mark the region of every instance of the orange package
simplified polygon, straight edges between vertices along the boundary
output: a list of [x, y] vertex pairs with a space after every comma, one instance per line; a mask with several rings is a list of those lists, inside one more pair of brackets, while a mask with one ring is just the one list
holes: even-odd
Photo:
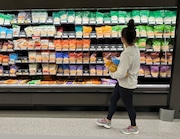
[[62, 49], [67, 50], [69, 49], [69, 40], [63, 40], [61, 41]]
[[74, 39], [70, 40], [69, 41], [69, 50], [75, 50], [76, 48], [76, 40]]
[[0, 55], [0, 65], [2, 63], [3, 59], [4, 56], [1, 54]]
[[52, 41], [54, 42], [55, 49], [61, 51], [62, 49], [61, 40], [56, 40]]
[[76, 40], [76, 48], [78, 49], [82, 49], [83, 47], [83, 41], [81, 40]]
[[3, 57], [3, 61], [1, 62], [5, 63], [8, 63], [9, 61], [9, 56], [5, 55]]
[[83, 42], [83, 49], [89, 49], [90, 47], [90, 40], [88, 39], [84, 39]]

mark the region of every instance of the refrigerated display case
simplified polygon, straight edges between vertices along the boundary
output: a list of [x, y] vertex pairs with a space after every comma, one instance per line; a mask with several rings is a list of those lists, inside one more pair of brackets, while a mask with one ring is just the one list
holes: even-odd
[[[175, 38], [176, 20], [177, 7], [174, 1], [164, 3], [160, 7], [161, 1], [157, 3], [153, 2], [145, 2], [138, 3], [127, 1], [127, 3], [119, 2], [117, 7], [117, 1], [112, 1], [115, 3], [108, 5], [110, 1], [105, 1], [101, 6], [93, 1], [90, 5], [76, 2], [55, 5], [55, 1], [45, 3], [47, 4], [31, 1], [28, 8], [24, 1], [23, 4], [16, 7], [15, 5], [9, 5], [9, 8], [1, 7], [0, 18], [0, 64], [1, 62], [0, 71], [1, 80], [0, 89], [0, 105], [44, 105], [79, 106], [107, 106], [111, 92], [116, 82], [116, 81], [110, 78], [104, 64], [105, 59], [109, 52], [118, 57], [124, 48], [120, 39], [122, 29], [131, 18], [135, 20], [137, 32], [137, 39], [136, 44], [139, 48], [141, 53], [141, 66], [138, 79], [138, 87], [135, 92], [134, 101], [136, 107], [145, 107], [158, 106], [156, 107], [168, 106], [168, 102], [170, 87], [171, 71]], [[120, 101], [119, 106], [122, 105]]]

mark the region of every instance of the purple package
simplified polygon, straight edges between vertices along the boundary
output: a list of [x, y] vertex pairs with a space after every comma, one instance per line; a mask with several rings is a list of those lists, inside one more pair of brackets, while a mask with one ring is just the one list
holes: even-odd
[[83, 65], [78, 65], [77, 68], [77, 70], [83, 70]]
[[90, 65], [89, 68], [91, 71], [93, 69], [94, 71], [95, 67], [94, 65]]
[[70, 65], [70, 70], [76, 70], [77, 69], [77, 65]]
[[0, 74], [2, 74], [4, 69], [3, 66], [0, 66]]
[[161, 72], [167, 72], [168, 68], [167, 66], [161, 66], [160, 69]]
[[116, 84], [117, 82], [117, 80], [110, 79], [102, 78], [101, 77], [102, 84]]
[[101, 65], [96, 65], [96, 70], [103, 70], [103, 66]]
[[151, 66], [151, 72], [159, 72], [159, 66]]

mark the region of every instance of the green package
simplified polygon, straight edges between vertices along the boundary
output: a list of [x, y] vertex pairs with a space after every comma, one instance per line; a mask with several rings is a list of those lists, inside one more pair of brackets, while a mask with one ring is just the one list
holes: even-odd
[[153, 26], [146, 26], [146, 31], [148, 36], [150, 37], [150, 36], [154, 37], [154, 30]]
[[155, 19], [154, 12], [152, 11], [150, 11], [148, 20], [149, 24], [155, 24]]
[[132, 17], [132, 13], [131, 12], [127, 12], [125, 18], [126, 23], [130, 22], [129, 21]]
[[0, 23], [1, 25], [4, 24], [4, 15], [2, 14], [0, 14]]
[[118, 14], [119, 18], [119, 23], [125, 23], [126, 21], [126, 16], [127, 12], [125, 11], [120, 11], [118, 12], [119, 16]]
[[82, 12], [79, 12], [79, 11], [75, 13], [75, 23], [77, 24], [81, 24], [82, 20]]
[[147, 37], [145, 36], [147, 36], [146, 31], [146, 26], [142, 25], [138, 25], [140, 26], [136, 26], [136, 30], [137, 36]]
[[171, 37], [174, 38], [175, 34], [175, 26], [172, 26], [171, 29]]
[[111, 21], [113, 22], [114, 21], [118, 21], [118, 17], [119, 11], [110, 11]]
[[140, 10], [140, 15], [142, 24], [143, 23], [148, 23], [149, 13], [150, 15], [150, 10]]
[[96, 17], [97, 23], [103, 23], [104, 14], [100, 12], [96, 12]]
[[89, 11], [85, 11], [83, 12], [82, 13], [82, 19], [83, 23], [89, 23], [90, 13]]
[[152, 42], [152, 44], [154, 51], [160, 51], [161, 47], [163, 41], [161, 40], [154, 39]]
[[170, 37], [171, 33], [171, 25], [164, 25], [164, 36], [169, 37]]
[[112, 26], [112, 36], [118, 36], [120, 28], [120, 26], [118, 25], [114, 26]]
[[60, 20], [66, 22], [67, 22], [68, 18], [67, 13], [66, 11], [59, 11]]
[[94, 12], [90, 12], [90, 16], [89, 19], [90, 17], [90, 22], [94, 22], [95, 24], [96, 20], [96, 13]]
[[156, 37], [162, 37], [164, 30], [164, 25], [157, 25], [155, 26], [154, 27], [154, 32]]
[[40, 80], [32, 80], [27, 83], [29, 84], [39, 84], [40, 82]]
[[104, 18], [103, 19], [105, 23], [110, 23], [111, 19], [111, 17], [110, 13], [104, 13]]
[[161, 46], [163, 51], [168, 51], [169, 49], [169, 45], [170, 41], [168, 40], [164, 41], [162, 41], [162, 46]]
[[71, 10], [69, 11], [67, 11], [68, 18], [68, 22], [72, 22], [70, 23], [74, 22], [75, 18], [75, 11]]
[[133, 18], [135, 23], [140, 23], [140, 11], [138, 10], [132, 10], [132, 18]]
[[58, 12], [53, 12], [52, 17], [53, 15], [54, 22], [55, 24], [59, 24], [60, 22], [60, 16]]
[[137, 43], [138, 47], [141, 48], [145, 48], [146, 47], [146, 43], [147, 39], [145, 38], [140, 38]]
[[164, 23], [167, 24], [171, 24], [172, 22], [172, 16], [173, 12], [169, 10], [165, 10], [164, 13]]
[[173, 12], [172, 10], [172, 15], [171, 19], [173, 24], [176, 24], [176, 14], [177, 14], [175, 10]]
[[163, 24], [164, 20], [164, 10], [157, 10], [159, 11], [154, 11], [154, 13], [156, 24]]

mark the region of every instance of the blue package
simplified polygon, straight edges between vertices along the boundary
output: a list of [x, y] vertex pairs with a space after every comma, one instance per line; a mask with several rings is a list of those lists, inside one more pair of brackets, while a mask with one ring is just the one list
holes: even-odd
[[63, 58], [63, 53], [61, 52], [56, 52], [56, 58]]
[[70, 68], [68, 64], [63, 64], [62, 67], [63, 65], [63, 70], [69, 70]]
[[115, 65], [119, 65], [120, 61], [118, 58], [114, 57], [112, 57], [111, 60]]
[[75, 32], [82, 32], [83, 30], [82, 26], [75, 26]]
[[11, 29], [7, 29], [6, 31], [7, 37], [8, 35], [12, 36], [13, 34], [13, 30]]
[[18, 55], [15, 53], [13, 53], [9, 55], [10, 60], [14, 61], [18, 59]]
[[68, 58], [69, 56], [68, 52], [64, 52], [63, 54], [63, 58]]

